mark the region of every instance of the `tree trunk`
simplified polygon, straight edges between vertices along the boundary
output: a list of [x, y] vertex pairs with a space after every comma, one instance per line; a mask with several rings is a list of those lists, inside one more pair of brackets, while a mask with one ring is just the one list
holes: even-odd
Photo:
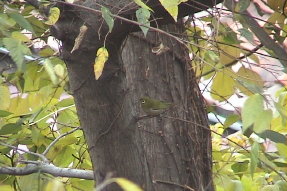
[[[109, 173], [116, 177], [125, 177], [138, 184], [145, 190], [149, 191], [203, 190], [213, 190], [212, 178], [211, 143], [210, 132], [202, 127], [208, 128], [208, 124], [204, 104], [188, 59], [188, 50], [176, 40], [156, 32], [149, 32], [146, 39], [140, 32], [131, 34], [127, 37], [128, 33], [109, 34], [113, 36], [102, 41], [98, 35], [100, 29], [95, 30], [91, 26], [79, 49], [70, 54], [77, 32], [71, 33], [68, 37], [63, 35], [63, 31], [69, 31], [66, 22], [71, 22], [71, 12], [63, 12], [58, 25], [54, 30], [54, 34], [63, 41], [63, 47], [62, 54], [67, 64], [71, 88], [74, 95], [77, 110], [87, 141], [94, 169], [96, 183], [100, 184]], [[172, 108], [159, 116], [151, 117], [139, 117], [145, 115], [140, 107], [139, 98], [149, 96], [156, 99], [165, 100], [173, 103]], [[110, 55], [103, 74], [98, 81], [94, 79], [93, 64], [97, 49], [102, 46], [104, 41]], [[173, 34], [183, 34], [183, 25], [160, 26], [166, 31]], [[152, 48], [161, 43], [170, 49], [158, 55], [152, 52]], [[79, 20], [73, 20], [73, 27], [78, 31], [83, 22]], [[117, 186], [107, 186], [106, 191], [118, 190]]]

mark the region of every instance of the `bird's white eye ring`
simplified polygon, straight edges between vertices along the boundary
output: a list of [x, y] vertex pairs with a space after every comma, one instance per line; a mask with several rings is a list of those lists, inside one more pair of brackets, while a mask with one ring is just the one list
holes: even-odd
[[144, 104], [145, 102], [145, 100], [142, 100], [141, 103]]

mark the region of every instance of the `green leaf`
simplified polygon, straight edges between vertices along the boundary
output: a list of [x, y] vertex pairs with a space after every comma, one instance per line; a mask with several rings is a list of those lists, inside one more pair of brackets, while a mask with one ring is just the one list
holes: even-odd
[[24, 91], [36, 91], [40, 88], [39, 85], [41, 80], [41, 76], [45, 75], [46, 77], [47, 75], [45, 71], [46, 70], [41, 70], [42, 66], [37, 63], [39, 62], [31, 62], [27, 65], [25, 72], [23, 76], [23, 79], [25, 79], [24, 87]]
[[233, 180], [232, 181], [231, 176], [224, 176], [222, 177], [224, 181], [221, 180], [220, 183], [216, 184], [217, 186], [221, 186], [217, 188], [223, 188], [221, 189], [215, 189], [218, 191], [243, 191], [243, 187], [242, 184], [239, 180]]
[[237, 36], [237, 35], [234, 31], [233, 32], [231, 28], [230, 30], [226, 29], [229, 30], [222, 35], [224, 35], [223, 38], [224, 42], [226, 42], [228, 44], [238, 44], [239, 42]]
[[21, 188], [21, 191], [36, 191], [43, 190], [45, 178], [44, 177], [40, 178], [41, 174], [39, 173], [33, 173], [33, 174], [22, 176], [18, 176], [17, 179], [18, 186]]
[[253, 125], [253, 129], [256, 133], [260, 133], [269, 128], [271, 123], [272, 117], [272, 111], [270, 110], [265, 110], [264, 108], [262, 95], [256, 94], [251, 96], [245, 101], [242, 111], [243, 129], [243, 131], [245, 131], [250, 127]]
[[65, 69], [63, 65], [59, 64], [58, 64], [54, 66], [54, 70], [56, 74], [60, 79], [64, 79], [66, 77], [65, 74]]
[[34, 30], [36, 34], [36, 36], [40, 36], [44, 34], [42, 33], [45, 33], [48, 28], [48, 24], [47, 26], [45, 23], [34, 16], [31, 16], [27, 18], [27, 21], [31, 23], [33, 26]]
[[148, 27], [150, 26], [149, 17], [150, 19], [150, 13], [147, 9], [141, 8], [136, 11], [136, 15], [138, 22], [146, 26], [140, 26], [140, 27], [144, 34], [145, 37], [149, 29]]
[[[282, 125], [285, 126], [286, 126], [287, 116], [287, 112], [286, 107], [283, 102], [283, 104], [280, 104], [279, 100], [278, 103], [274, 102], [275, 107], [280, 115], [282, 119]], [[279, 99], [280, 101], [280, 97], [281, 97], [280, 95]]]
[[31, 32], [34, 33], [35, 33], [33, 28], [29, 22], [20, 14], [15, 12], [7, 14], [14, 20], [15, 20], [17, 24], [21, 26], [22, 28], [26, 29]]
[[70, 106], [75, 104], [74, 101], [74, 99], [72, 98], [66, 98], [68, 99], [64, 99], [57, 103], [55, 106], [59, 108], [64, 107]]
[[219, 101], [224, 101], [231, 97], [234, 93], [235, 89], [234, 87], [235, 83], [234, 78], [232, 78], [229, 74], [228, 70], [224, 70], [222, 71], [217, 73], [213, 80], [211, 88], [211, 97]]
[[45, 143], [45, 139], [43, 135], [41, 134], [40, 130], [34, 127], [32, 129], [31, 135], [33, 144], [37, 146], [38, 147], [39, 147], [43, 144]]
[[259, 188], [259, 184], [254, 184], [254, 179], [253, 181], [247, 173], [245, 173], [241, 178], [241, 183], [242, 181], [244, 191], [259, 190], [260, 190]]
[[268, 138], [269, 139], [274, 142], [279, 143], [287, 144], [287, 138], [282, 134], [278, 132], [270, 130], [266, 130], [264, 131], [259, 134], [258, 134], [261, 138], [266, 139]]
[[278, 181], [274, 184], [278, 186], [280, 191], [287, 191], [287, 182], [283, 180], [280, 180]]
[[31, 41], [27, 36], [23, 34], [18, 31], [14, 31], [13, 33], [12, 31], [11, 37], [15, 39], [17, 39], [23, 42], [30, 42]]
[[250, 0], [239, 0], [239, 1], [236, 5], [235, 10], [238, 12], [242, 12], [246, 10], [249, 6], [250, 4]]
[[73, 146], [65, 146], [67, 147], [63, 147], [65, 148], [61, 150], [62, 151], [58, 153], [53, 162], [56, 163], [54, 164], [60, 167], [66, 167], [72, 163], [74, 159], [73, 155], [76, 155], [76, 150], [71, 147]]
[[132, 182], [124, 178], [114, 178], [113, 180], [125, 191], [143, 191], [139, 186]]
[[50, 59], [45, 59], [43, 64], [45, 69], [49, 76], [51, 80], [54, 85], [58, 84], [58, 78], [56, 74], [52, 63]]
[[70, 106], [69, 107], [68, 105], [69, 109], [66, 109], [60, 112], [59, 116], [57, 120], [61, 123], [73, 125], [75, 126], [78, 125], [78, 121], [77, 114], [75, 110], [75, 106], [73, 105]]
[[7, 16], [7, 14], [0, 13], [0, 29], [1, 27], [0, 31], [2, 28], [9, 28], [13, 27], [16, 23], [15, 20]]
[[235, 163], [231, 165], [231, 168], [235, 174], [236, 174], [241, 178], [245, 171], [246, 172], [248, 168], [248, 165], [249, 161], [245, 160], [247, 161], [239, 162]]
[[223, 44], [218, 44], [219, 49], [220, 49], [219, 62], [222, 66], [223, 65], [229, 64], [235, 61], [240, 55], [242, 51], [242, 49], [240, 47], [234, 46], [229, 45], [224, 42], [224, 37], [222, 40], [219, 36], [218, 40], [219, 42], [223, 42]]
[[[12, 114], [14, 113], [12, 113], [4, 110], [0, 110], [0, 117], [6, 117]], [[1, 96], [0, 98], [1, 100]], [[0, 88], [1, 88], [1, 87], [0, 86]], [[0, 91], [1, 91], [1, 90], [0, 89]], [[0, 100], [0, 102], [1, 102], [1, 101]]]
[[[204, 64], [198, 63], [198, 66], [196, 66], [196, 76], [200, 77], [207, 72], [213, 71], [214, 69], [214, 65], [218, 64], [219, 58], [218, 54], [213, 51], [208, 50], [204, 52], [204, 54], [203, 58], [205, 63], [210, 63], [208, 64]], [[206, 75], [203, 76], [205, 78], [203, 79], [208, 79], [215, 76], [214, 75], [215, 72], [211, 72], [210, 74]]]
[[31, 52], [29, 48], [19, 40], [18, 39], [10, 38], [4, 38], [3, 41], [3, 43], [8, 50], [10, 51], [9, 54], [12, 58], [13, 60], [16, 64], [19, 71], [23, 71], [24, 69], [24, 56], [27, 55], [31, 55]]
[[55, 52], [53, 49], [47, 46], [48, 47], [46, 47], [42, 49], [38, 52], [38, 55], [42, 57], [46, 57], [53, 56]]
[[265, 185], [264, 187], [259, 190], [264, 191], [282, 191], [278, 188], [280, 187], [276, 185]]
[[236, 73], [238, 77], [237, 78], [236, 84], [239, 90], [243, 93], [247, 95], [252, 95], [255, 93], [261, 93], [264, 85], [264, 83], [260, 75], [252, 70], [244, 67], [243, 65], [238, 71], [237, 73]]
[[31, 5], [27, 5], [27, 3], [22, 11], [21, 9], [21, 14], [24, 16], [30, 16], [31, 14], [30, 13], [35, 10], [35, 7]]
[[279, 0], [267, 0], [267, 5], [271, 8], [277, 12], [278, 11], [279, 13], [282, 9], [284, 4], [284, 1], [279, 1], [281, 0], [277, 1]]
[[250, 169], [251, 175], [253, 178], [254, 173], [259, 161], [259, 144], [256, 142], [254, 142], [251, 148], [250, 155]]
[[276, 146], [281, 157], [286, 159], [285, 160], [287, 159], [287, 151], [286, 153], [287, 147], [287, 143], [285, 142], [286, 143], [281, 144], [283, 143], [277, 143]]
[[153, 12], [153, 10], [140, 0], [134, 0], [135, 3], [141, 7], [141, 8], [146, 9]]
[[68, 146], [77, 142], [78, 142], [78, 139], [73, 135], [75, 134], [71, 134], [61, 139], [60, 140], [56, 145], [59, 145], [63, 147], [66, 146]]
[[64, 185], [63, 182], [62, 182], [57, 179], [52, 179], [52, 180], [48, 182], [45, 186], [45, 189], [42, 191], [64, 191], [66, 190]]
[[[70, 146], [76, 143], [79, 140], [73, 135], [69, 135], [59, 140], [49, 151], [47, 155], [47, 159], [48, 157], [51, 161], [52, 160], [56, 159], [58, 164], [66, 164], [63, 158], [59, 157], [60, 154], [60, 157], [63, 153], [64, 152], [69, 159], [70, 162], [72, 156], [70, 156], [70, 152], [71, 153], [75, 154], [75, 150], [71, 147]], [[66, 148], [69, 147], [71, 148]], [[63, 151], [64, 149], [65, 151]]]
[[240, 32], [240, 35], [248, 40], [248, 42], [251, 42], [249, 43], [254, 44], [254, 38], [253, 33], [249, 31], [249, 30], [245, 28], [240, 28], [242, 29], [238, 29], [238, 32]]
[[[94, 186], [94, 181], [92, 180], [87, 180], [76, 178], [72, 178], [70, 179], [71, 185], [75, 188], [77, 188], [77, 190], [83, 190], [90, 191], [94, 190], [95, 191]], [[73, 189], [71, 189], [71, 191], [75, 190]]]
[[231, 125], [240, 120], [240, 116], [238, 115], [234, 115], [236, 114], [232, 115], [229, 115], [226, 119], [224, 123], [224, 126], [227, 127], [231, 126]]
[[111, 32], [113, 28], [114, 24], [114, 20], [112, 16], [111, 16], [112, 14], [109, 9], [103, 6], [101, 8], [102, 16], [106, 22], [109, 28], [109, 32]]
[[0, 108], [1, 110], [5, 110], [9, 108], [10, 102], [10, 92], [8, 87], [6, 86], [0, 86]]
[[1, 127], [0, 131], [0, 135], [3, 135], [12, 134], [16, 133], [21, 130], [22, 126], [20, 123], [10, 123], [8, 124], [7, 124]]

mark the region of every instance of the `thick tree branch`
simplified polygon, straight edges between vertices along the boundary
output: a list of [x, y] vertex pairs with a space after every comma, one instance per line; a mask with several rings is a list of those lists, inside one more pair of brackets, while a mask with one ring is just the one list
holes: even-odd
[[[265, 47], [273, 51], [276, 56], [284, 67], [287, 67], [287, 56], [286, 52], [282, 46], [278, 43], [276, 43], [274, 39], [272, 39], [269, 35], [258, 23], [250, 14], [247, 10], [244, 11], [240, 13], [240, 14], [244, 20], [248, 25], [250, 28], [250, 29], [256, 36]], [[234, 12], [235, 7], [236, 3], [234, 0], [226, 0], [224, 4], [227, 8], [233, 12]]]
[[0, 167], [0, 174], [13, 175], [20, 176], [27, 175], [38, 172], [52, 174], [50, 175], [62, 177], [77, 178], [92, 180], [94, 179], [93, 171], [89, 170], [85, 170], [66, 168], [60, 168], [50, 164], [40, 163], [40, 162], [37, 164], [29, 164], [25, 167]]
[[[88, 0], [80, 1], [74, 4], [63, 1], [57, 0], [50, 0], [51, 2], [55, 2], [60, 9], [62, 10], [61, 15], [77, 13], [72, 16], [77, 17], [98, 32], [98, 39], [102, 38], [108, 33], [108, 29], [101, 17], [102, 14], [100, 8], [103, 5], [108, 7], [112, 13], [111, 15], [115, 20], [113, 30], [109, 35], [107, 40], [111, 38], [113, 43], [115, 39], [124, 39], [128, 33], [133, 32], [140, 31], [139, 25], [140, 26], [144, 25], [136, 22], [135, 12], [139, 6], [137, 6], [134, 2], [132, 8], [128, 6], [121, 7], [117, 7], [115, 2], [113, 4], [113, 0], [103, 2], [101, 1], [95, 2], [97, 1]], [[152, 20], [150, 22], [151, 27], [148, 27], [153, 31], [159, 32], [158, 26], [165, 24], [171, 23], [175, 23], [174, 19], [171, 16], [163, 7], [159, 1], [155, 0], [150, 0], [146, 3], [154, 10], [157, 10], [151, 15]], [[178, 18], [179, 19], [183, 17], [212, 7], [216, 5], [216, 3], [222, 2], [222, 0], [211, 0], [207, 1], [203, 0], [193, 1], [195, 0], [190, 0], [179, 5]], [[57, 28], [59, 23], [52, 27], [54, 32], [52, 33], [58, 39], [62, 40], [67, 38], [62, 29]], [[77, 35], [78, 31], [74, 34]], [[163, 33], [165, 31], [160, 31]], [[114, 6], [111, 5], [115, 4]]]

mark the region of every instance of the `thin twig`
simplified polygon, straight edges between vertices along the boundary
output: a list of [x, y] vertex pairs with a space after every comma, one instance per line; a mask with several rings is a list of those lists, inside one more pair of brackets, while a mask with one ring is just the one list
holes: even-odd
[[78, 130], [79, 128], [80, 130], [80, 127], [76, 127], [78, 128], [72, 129], [72, 130], [60, 135], [61, 136], [59, 136], [54, 140], [53, 140], [50, 144], [45, 150], [45, 151], [41, 154], [45, 156], [49, 151], [52, 147], [53, 146], [62, 138]]
[[65, 107], [59, 109], [43, 117], [36, 121], [29, 123], [29, 125], [33, 125], [37, 123], [50, 116], [56, 113], [67, 109], [73, 107], [75, 107], [75, 104], [72, 104], [72, 105]]
[[8, 147], [16, 150], [16, 151], [18, 150], [26, 153], [29, 154], [36, 156], [42, 159], [43, 162], [47, 163], [48, 161], [48, 160], [44, 155], [37, 153], [36, 153], [22, 149], [15, 146], [10, 145], [2, 142], [0, 142], [0, 145]]
[[80, 127], [67, 124], [56, 121], [54, 123], [64, 126], [72, 128], [77, 128], [82, 129]]

